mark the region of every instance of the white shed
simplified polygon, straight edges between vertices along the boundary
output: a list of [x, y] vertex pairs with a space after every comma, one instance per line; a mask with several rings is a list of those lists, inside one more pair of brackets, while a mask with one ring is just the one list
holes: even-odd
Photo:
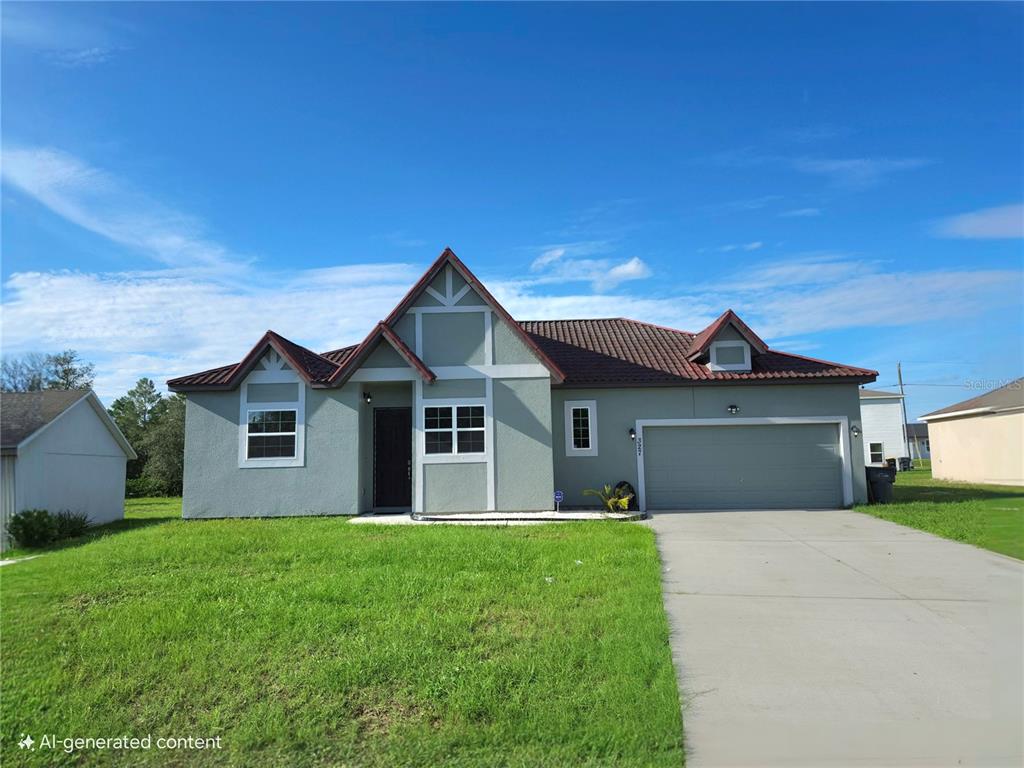
[[46, 509], [52, 513], [66, 510], [87, 514], [95, 525], [123, 518], [126, 461], [137, 456], [92, 390], [49, 390], [38, 392], [0, 394], [0, 545], [6, 546], [6, 523], [14, 513], [27, 509]]
[[882, 464], [886, 459], [910, 456], [905, 435], [903, 395], [894, 392], [861, 388], [860, 393], [861, 420], [865, 458], [865, 464]]

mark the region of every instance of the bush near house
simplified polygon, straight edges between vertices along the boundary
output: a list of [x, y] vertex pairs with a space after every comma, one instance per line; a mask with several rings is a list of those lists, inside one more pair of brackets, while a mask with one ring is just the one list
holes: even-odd
[[45, 547], [57, 539], [58, 531], [56, 519], [46, 509], [29, 509], [17, 513], [11, 517], [7, 527], [9, 537], [20, 547]]
[[24, 510], [14, 515], [8, 525], [8, 535], [19, 548], [42, 548], [62, 540], [82, 536], [91, 526], [88, 515], [64, 510], [54, 514], [44, 509]]
[[179, 499], [129, 500], [126, 529], [4, 569], [0, 622], [4, 640], [4, 694], [0, 703], [0, 740], [11, 746], [23, 732], [86, 735], [221, 736], [221, 750], [59, 754], [38, 750], [16, 754], [17, 764], [48, 765], [65, 759], [77, 765], [222, 765], [523, 767], [677, 767], [683, 764], [681, 715], [660, 589], [660, 564], [650, 528], [596, 523], [520, 527], [390, 526], [356, 525], [339, 518], [181, 520]]

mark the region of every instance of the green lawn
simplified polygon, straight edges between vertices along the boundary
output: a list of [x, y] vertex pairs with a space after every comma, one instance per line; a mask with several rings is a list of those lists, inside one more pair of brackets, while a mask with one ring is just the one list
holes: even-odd
[[129, 500], [129, 521], [115, 530], [0, 570], [3, 664], [0, 721], [4, 765], [69, 763], [59, 751], [24, 752], [13, 746], [23, 733], [65, 736], [221, 736], [221, 751], [84, 752], [75, 764], [191, 765], [510, 766], [679, 766], [683, 763], [681, 717], [660, 590], [660, 568], [651, 530], [632, 524], [605, 522], [528, 527], [366, 526], [328, 518], [261, 520], [181, 521], [179, 500]]
[[859, 506], [857, 510], [871, 515], [1018, 558], [1024, 559], [1024, 488], [1016, 487], [958, 483], [932, 479], [930, 467], [898, 473], [894, 493], [894, 503], [887, 505]]

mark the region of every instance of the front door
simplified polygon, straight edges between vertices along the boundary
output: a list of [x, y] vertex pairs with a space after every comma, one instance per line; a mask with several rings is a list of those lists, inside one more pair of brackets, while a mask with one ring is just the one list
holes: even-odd
[[411, 507], [411, 475], [412, 415], [411, 408], [374, 408], [374, 454], [373, 473], [374, 507]]

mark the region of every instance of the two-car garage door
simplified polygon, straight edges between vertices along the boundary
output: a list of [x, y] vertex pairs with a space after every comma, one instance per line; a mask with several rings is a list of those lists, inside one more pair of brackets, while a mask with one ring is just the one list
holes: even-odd
[[645, 427], [643, 431], [643, 450], [646, 505], [650, 510], [691, 509], [835, 508], [843, 505], [842, 461], [839, 446], [839, 429], [836, 423], [803, 423], [724, 426], [667, 426]]

